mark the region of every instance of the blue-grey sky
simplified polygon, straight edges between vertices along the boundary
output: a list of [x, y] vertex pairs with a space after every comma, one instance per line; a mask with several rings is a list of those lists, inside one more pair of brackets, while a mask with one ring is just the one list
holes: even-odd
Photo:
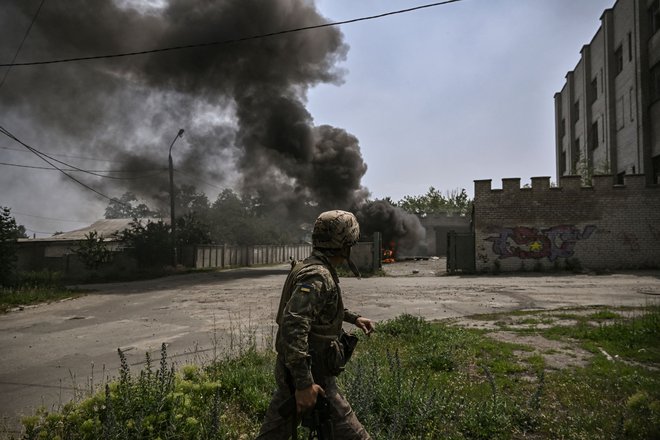
[[[342, 30], [351, 48], [343, 65], [348, 71], [342, 86], [322, 85], [311, 91], [309, 107], [316, 120], [343, 127], [358, 137], [369, 169], [363, 181], [376, 197], [390, 196], [396, 201], [409, 194], [423, 194], [431, 185], [443, 191], [464, 188], [473, 196], [473, 179], [493, 179], [493, 187], [501, 187], [501, 178], [521, 176], [523, 185], [531, 176], [550, 176], [556, 182], [554, 139], [554, 94], [563, 88], [565, 74], [578, 63], [582, 46], [589, 43], [599, 26], [603, 10], [613, 6], [614, 0], [465, 0], [460, 2], [375, 21], [343, 26]], [[416, 1], [350, 0], [321, 0], [316, 3], [324, 14], [335, 21], [420, 4]]]
[[[344, 25], [340, 28], [349, 50], [337, 67], [343, 71], [341, 82], [316, 85], [307, 92], [307, 107], [316, 125], [329, 124], [346, 130], [357, 137], [368, 170], [362, 180], [373, 198], [391, 197], [395, 202], [407, 195], [424, 194], [431, 185], [443, 192], [463, 188], [472, 196], [474, 179], [493, 179], [493, 187], [501, 187], [500, 178], [521, 176], [523, 185], [533, 176], [549, 176], [555, 181], [554, 122], [554, 93], [563, 88], [565, 74], [578, 63], [582, 46], [589, 43], [599, 26], [603, 10], [614, 5], [614, 0], [465, 0], [451, 4], [375, 20]], [[103, 217], [106, 201], [49, 171], [0, 166], [0, 206], [10, 206], [18, 221], [39, 237], [55, 231], [76, 229]], [[72, 142], [63, 126], [31, 124], [29, 120], [0, 110], [0, 121], [33, 146], [52, 154], [68, 154], [58, 158], [88, 169], [109, 169], [117, 165], [115, 157], [104, 162], [80, 159], [99, 159], [99, 150], [89, 151], [86, 143], [106, 143], [112, 136], [99, 115], [121, 109], [121, 99], [145, 91], [134, 85], [114, 95], [117, 102], [107, 103], [89, 114], [91, 120], [67, 122], [66, 128], [79, 123], [79, 135]], [[317, 9], [330, 21], [341, 21], [425, 4], [419, 0], [316, 0]], [[10, 29], [4, 29], [0, 46], [3, 61], [9, 61], [28, 23], [27, 14]], [[42, 165], [37, 159], [17, 150], [21, 147], [3, 136], [0, 140], [0, 162]], [[190, 136], [219, 121], [232, 120], [212, 108], [199, 110], [195, 126], [185, 127]], [[225, 170], [221, 178], [196, 183], [213, 200], [221, 188], [232, 184], [232, 170]], [[126, 52], [153, 46], [147, 27], [136, 41], [122, 41], [120, 45]], [[25, 60], [40, 46], [33, 42], [48, 33], [38, 28], [40, 16], [21, 53]], [[14, 67], [0, 93], [1, 103], [26, 70]], [[193, 141], [187, 134], [177, 145], [175, 154], [183, 154]], [[173, 117], [170, 134], [164, 135], [161, 143], [168, 143], [179, 128]], [[146, 128], [135, 131], [134, 139], [148, 138], [151, 134]], [[168, 96], [162, 97], [152, 105], [168, 104]], [[144, 109], [150, 108], [149, 96], [145, 94]], [[45, 1], [43, 15], [47, 18], [49, 0]], [[126, 4], [136, 4], [143, 0], [122, 0]], [[35, 9], [40, 1], [30, 0]], [[158, 6], [160, 1], [143, 1]], [[26, 103], [37, 109], [38, 102]], [[76, 69], [73, 64], [61, 69]], [[62, 113], [68, 111], [63, 102]]]

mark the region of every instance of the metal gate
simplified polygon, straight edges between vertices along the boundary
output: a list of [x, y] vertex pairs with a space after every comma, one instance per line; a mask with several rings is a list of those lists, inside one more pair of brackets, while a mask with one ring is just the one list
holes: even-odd
[[451, 231], [447, 233], [447, 272], [452, 273], [459, 271], [462, 272], [474, 272], [476, 267], [475, 264], [475, 240], [473, 232], [459, 232]]

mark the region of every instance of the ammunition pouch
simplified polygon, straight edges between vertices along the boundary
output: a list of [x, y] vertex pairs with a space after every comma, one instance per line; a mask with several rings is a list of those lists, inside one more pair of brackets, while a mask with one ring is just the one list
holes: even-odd
[[358, 337], [341, 330], [339, 337], [329, 337], [310, 333], [310, 344], [312, 359], [312, 375], [317, 378], [339, 375], [344, 370], [346, 365], [350, 359], [358, 342]]

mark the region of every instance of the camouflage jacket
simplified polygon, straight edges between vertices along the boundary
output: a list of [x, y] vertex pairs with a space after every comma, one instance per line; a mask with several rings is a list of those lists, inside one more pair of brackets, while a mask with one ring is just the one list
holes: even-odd
[[354, 324], [359, 315], [344, 309], [337, 273], [328, 260], [321, 252], [314, 251], [310, 257], [294, 266], [284, 285], [277, 318], [278, 328], [276, 339], [276, 349], [280, 358], [291, 374], [296, 389], [305, 389], [315, 382], [309, 367], [310, 347], [318, 336], [336, 337], [340, 334], [343, 321]]

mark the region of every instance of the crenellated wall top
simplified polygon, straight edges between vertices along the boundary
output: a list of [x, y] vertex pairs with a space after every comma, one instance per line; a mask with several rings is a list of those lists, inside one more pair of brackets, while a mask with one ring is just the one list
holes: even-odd
[[547, 192], [551, 192], [555, 193], [560, 192], [583, 191], [587, 192], [614, 192], [629, 191], [633, 192], [648, 191], [660, 192], [660, 185], [647, 185], [645, 175], [636, 174], [638, 175], [625, 175], [623, 185], [619, 185], [615, 184], [615, 177], [611, 175], [596, 175], [592, 177], [592, 184], [589, 186], [582, 185], [582, 177], [575, 175], [560, 177], [558, 186], [551, 186], [550, 177], [546, 176], [534, 177], [531, 178], [531, 186], [527, 187], [521, 187], [521, 178], [502, 178], [502, 189], [492, 189], [492, 179], [475, 180], [475, 200], [497, 194], [515, 194], [525, 192], [540, 193]]

